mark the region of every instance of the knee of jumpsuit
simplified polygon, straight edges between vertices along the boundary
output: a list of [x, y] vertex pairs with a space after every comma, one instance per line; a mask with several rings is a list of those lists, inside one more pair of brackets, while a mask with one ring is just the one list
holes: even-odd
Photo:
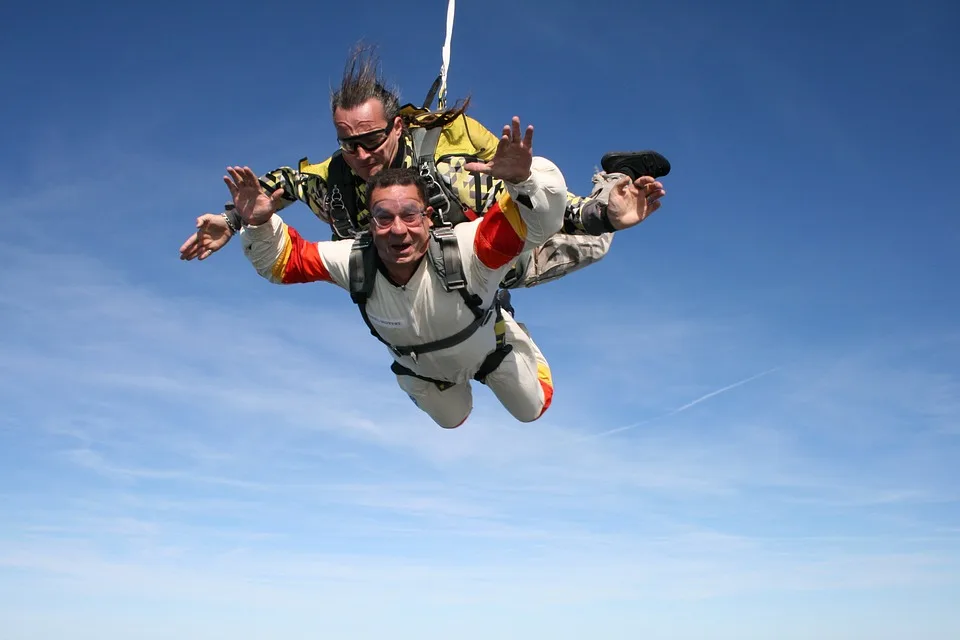
[[445, 429], [453, 429], [462, 425], [467, 419], [472, 411], [472, 391], [468, 383], [464, 384], [459, 384], [442, 391], [433, 383], [410, 376], [397, 376], [398, 385], [419, 408], [426, 413], [441, 427]]
[[515, 419], [522, 422], [532, 422], [540, 418], [551, 404], [554, 391], [551, 370], [544, 356], [532, 339], [509, 314], [504, 314], [506, 325], [506, 340], [515, 347], [504, 359], [500, 366], [488, 376], [486, 384]]

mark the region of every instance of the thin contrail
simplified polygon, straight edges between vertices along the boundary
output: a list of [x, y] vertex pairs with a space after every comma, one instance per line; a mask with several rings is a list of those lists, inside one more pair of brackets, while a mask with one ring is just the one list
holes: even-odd
[[770, 374], [780, 369], [780, 367], [774, 367], [774, 368], [764, 371], [701, 396], [696, 399], [657, 417], [613, 429], [589, 436], [589, 438], [598, 438], [629, 430], [662, 419], [673, 416], [709, 399], [733, 389]]

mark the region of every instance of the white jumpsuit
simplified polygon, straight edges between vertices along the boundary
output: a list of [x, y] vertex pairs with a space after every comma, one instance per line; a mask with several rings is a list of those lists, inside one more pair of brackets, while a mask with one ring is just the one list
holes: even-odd
[[[542, 244], [561, 228], [566, 204], [566, 186], [561, 171], [549, 160], [534, 157], [529, 180], [518, 184], [506, 184], [506, 191], [483, 217], [454, 227], [469, 292], [479, 295], [485, 309], [492, 304], [502, 277], [519, 253]], [[428, 259], [423, 259], [413, 277], [403, 286], [395, 286], [379, 271], [366, 307], [369, 320], [383, 339], [394, 346], [423, 344], [451, 336], [470, 324], [475, 316], [457, 292], [447, 292]], [[432, 382], [412, 376], [397, 375], [398, 385], [442, 427], [451, 428], [464, 423], [472, 408], [471, 380], [489, 353], [496, 349], [495, 320], [493, 315], [467, 339], [454, 346], [412, 357], [389, 353], [401, 366], [427, 378], [455, 383], [442, 390]], [[349, 290], [349, 262], [352, 240], [307, 242], [276, 213], [266, 224], [244, 227], [241, 234], [244, 253], [263, 277], [280, 284], [327, 281]], [[505, 310], [506, 341], [514, 347], [485, 382], [514, 417], [522, 421], [534, 421], [549, 407], [554, 389], [549, 368], [537, 346]]]

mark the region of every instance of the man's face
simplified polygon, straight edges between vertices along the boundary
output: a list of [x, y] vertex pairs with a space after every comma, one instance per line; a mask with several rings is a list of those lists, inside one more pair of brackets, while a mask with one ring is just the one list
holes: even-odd
[[379, 99], [373, 98], [352, 109], [336, 109], [333, 114], [334, 122], [343, 157], [348, 165], [361, 179], [366, 180], [391, 164], [397, 152], [402, 131], [401, 119], [397, 118], [392, 122], [387, 121], [383, 105]]
[[429, 230], [432, 225], [431, 214], [432, 210], [425, 206], [415, 185], [393, 186], [376, 188], [370, 195], [371, 228], [373, 233], [373, 242], [382, 261], [388, 265], [402, 265], [416, 263], [426, 254], [429, 240]]

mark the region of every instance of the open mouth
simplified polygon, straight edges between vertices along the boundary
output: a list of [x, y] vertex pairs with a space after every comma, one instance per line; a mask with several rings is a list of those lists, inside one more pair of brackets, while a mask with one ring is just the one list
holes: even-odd
[[413, 244], [406, 242], [401, 243], [391, 243], [390, 248], [397, 253], [401, 253], [405, 251], [410, 248]]

